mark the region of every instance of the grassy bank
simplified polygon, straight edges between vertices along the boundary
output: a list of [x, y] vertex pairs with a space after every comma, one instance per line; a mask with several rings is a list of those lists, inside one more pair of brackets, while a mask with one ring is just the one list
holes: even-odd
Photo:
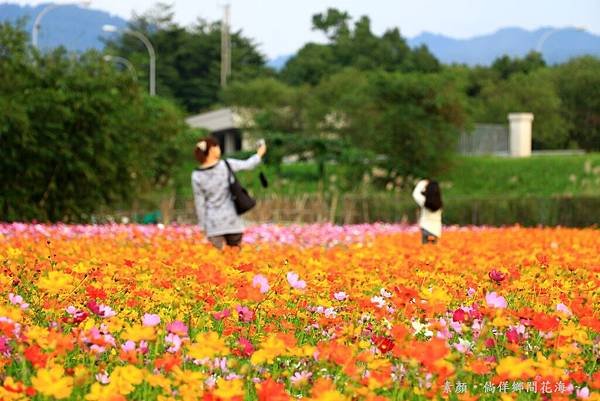
[[[497, 197], [571, 195], [600, 195], [600, 153], [579, 155], [548, 155], [519, 159], [500, 157], [457, 157], [449, 170], [440, 176], [445, 197], [449, 198], [478, 197], [476, 198]], [[254, 171], [239, 173], [239, 179], [259, 198], [273, 195], [292, 196], [317, 193], [323, 190], [336, 190], [343, 192], [344, 168], [339, 165], [327, 165], [326, 170], [326, 180], [320, 180], [317, 164], [312, 163], [298, 163], [287, 165], [283, 165], [279, 174], [270, 166], [263, 165]], [[190, 183], [190, 173], [196, 165], [192, 160], [183, 162], [176, 178], [177, 200], [190, 199], [192, 195]], [[367, 185], [354, 192], [371, 193], [381, 193], [390, 192], [383, 189]], [[269, 180], [270, 186], [266, 189], [261, 188], [258, 176], [259, 171], [263, 171]], [[396, 187], [393, 191], [410, 194], [410, 186], [402, 188]]]

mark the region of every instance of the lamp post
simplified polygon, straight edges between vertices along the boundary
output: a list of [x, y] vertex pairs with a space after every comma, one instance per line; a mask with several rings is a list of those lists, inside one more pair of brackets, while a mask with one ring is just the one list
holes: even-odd
[[[554, 28], [547, 31], [541, 36], [537, 43], [536, 48], [536, 52], [541, 53], [542, 53], [542, 50], [543, 46], [548, 39], [554, 34], [560, 31], [560, 29], [558, 29]], [[585, 31], [585, 28], [581, 27], [574, 28], [578, 31]]]
[[32, 28], [32, 45], [36, 48], [38, 48], [38, 40], [39, 32], [41, 25], [41, 21], [44, 16], [49, 12], [57, 8], [62, 6], [73, 5], [88, 6], [91, 4], [91, 0], [86, 0], [82, 1], [73, 3], [57, 4], [54, 3], [47, 6], [37, 15]]
[[[150, 95], [153, 96], [156, 94], [156, 54], [152, 45], [148, 38], [146, 36], [139, 32], [128, 29], [126, 29], [121, 32], [134, 36], [143, 42], [146, 47], [148, 51], [150, 61], [149, 70], [149, 87]], [[104, 25], [102, 29], [105, 32], [118, 32], [121, 30], [113, 25]]]
[[104, 54], [103, 59], [108, 62], [112, 62], [119, 63], [125, 66], [131, 73], [135, 81], [136, 80], [137, 82], [137, 72], [135, 68], [131, 62], [125, 58], [118, 56], [109, 55], [105, 55]]

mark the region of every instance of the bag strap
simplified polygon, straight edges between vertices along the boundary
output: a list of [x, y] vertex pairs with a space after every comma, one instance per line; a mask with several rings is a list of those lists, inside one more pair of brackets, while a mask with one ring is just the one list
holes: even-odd
[[235, 183], [236, 178], [235, 174], [232, 169], [230, 165], [226, 159], [223, 159], [227, 167], [229, 172], [228, 181], [230, 184], [232, 183], [230, 178], [233, 176], [233, 180]]

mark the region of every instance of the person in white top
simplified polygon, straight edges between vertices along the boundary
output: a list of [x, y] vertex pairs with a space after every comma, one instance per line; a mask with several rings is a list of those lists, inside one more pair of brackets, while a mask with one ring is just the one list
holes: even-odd
[[421, 208], [419, 223], [422, 233], [422, 244], [430, 243], [435, 244], [441, 236], [442, 228], [442, 206], [443, 206], [439, 184], [433, 180], [421, 180], [416, 185], [412, 195], [415, 201]]

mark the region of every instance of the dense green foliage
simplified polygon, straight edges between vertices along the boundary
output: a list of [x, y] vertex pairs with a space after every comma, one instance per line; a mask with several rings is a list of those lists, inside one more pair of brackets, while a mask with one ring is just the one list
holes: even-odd
[[[129, 24], [129, 29], [143, 33], [152, 43], [157, 55], [156, 66], [157, 94], [173, 99], [190, 113], [196, 113], [213, 105], [218, 101], [220, 86], [221, 42], [221, 24], [199, 20], [192, 26], [188, 28], [181, 27], [174, 22], [171, 6], [160, 5], [146, 13], [133, 19]], [[243, 80], [269, 74], [269, 70], [265, 67], [265, 59], [256, 49], [256, 45], [239, 32], [232, 32], [231, 36], [232, 56], [232, 80]], [[121, 56], [130, 60], [136, 65], [141, 82], [148, 83], [148, 52], [140, 40], [133, 36], [125, 34], [118, 36], [112, 36], [108, 42], [106, 51], [110, 54]]]
[[340, 71], [345, 68], [351, 67], [364, 71], [380, 69], [387, 71], [420, 72], [436, 72], [440, 70], [441, 66], [437, 59], [423, 46], [412, 50], [397, 28], [388, 30], [379, 37], [372, 32], [370, 19], [366, 16], [362, 16], [355, 22], [352, 28], [349, 23], [352, 16], [336, 9], [329, 9], [324, 13], [313, 16], [313, 29], [323, 32], [330, 41], [326, 44], [308, 43], [293, 57], [289, 60], [281, 73], [281, 78], [291, 84], [307, 84], [316, 85], [323, 79]]
[[169, 186], [173, 166], [181, 159], [179, 143], [183, 126], [181, 113], [172, 103], [159, 98], [149, 98], [130, 75], [121, 73], [102, 60], [101, 55], [93, 52], [83, 54], [75, 58], [59, 49], [49, 54], [40, 55], [29, 47], [26, 32], [4, 23], [0, 27], [0, 141], [3, 151], [0, 160], [0, 220], [28, 220], [73, 221], [82, 220], [103, 205], [134, 198], [144, 191]]

